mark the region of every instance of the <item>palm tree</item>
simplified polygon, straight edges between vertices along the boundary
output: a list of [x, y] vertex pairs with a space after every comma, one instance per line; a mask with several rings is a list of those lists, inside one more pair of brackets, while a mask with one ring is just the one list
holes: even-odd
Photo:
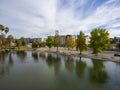
[[0, 24], [0, 32], [1, 30], [0, 39], [0, 49], [2, 49], [2, 45], [3, 43], [2, 40], [3, 42], [3, 38], [2, 31], [4, 30], [4, 26]]
[[5, 27], [4, 31], [6, 35], [9, 31], [9, 28], [7, 27]]
[[0, 27], [1, 35], [4, 30], [4, 26], [0, 24]]
[[[5, 41], [5, 33], [6, 35], [9, 31], [9, 28], [8, 27], [4, 27], [4, 26], [0, 24], [0, 33], [1, 31], [0, 38], [0, 49], [2, 49], [2, 47]], [[4, 30], [4, 34], [3, 32]]]

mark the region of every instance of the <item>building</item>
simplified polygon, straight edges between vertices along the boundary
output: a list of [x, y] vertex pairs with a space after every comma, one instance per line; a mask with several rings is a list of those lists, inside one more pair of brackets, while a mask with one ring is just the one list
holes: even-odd
[[42, 42], [42, 38], [25, 38], [27, 42], [27, 43], [31, 43], [36, 40], [39, 42]]
[[89, 45], [90, 39], [91, 38], [87, 35], [85, 36], [86, 42], [86, 44]]
[[73, 37], [76, 42], [77, 36], [75, 35], [60, 35], [61, 42], [61, 46], [64, 47], [65, 47], [66, 41], [69, 37]]

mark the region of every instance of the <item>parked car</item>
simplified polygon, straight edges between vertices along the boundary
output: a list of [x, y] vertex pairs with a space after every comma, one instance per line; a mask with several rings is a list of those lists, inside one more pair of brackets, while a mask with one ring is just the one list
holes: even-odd
[[116, 56], [120, 57], [120, 53], [115, 53], [114, 56]]

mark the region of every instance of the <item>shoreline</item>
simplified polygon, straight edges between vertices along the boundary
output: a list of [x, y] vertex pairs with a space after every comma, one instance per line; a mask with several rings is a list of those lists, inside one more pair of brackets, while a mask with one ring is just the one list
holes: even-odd
[[56, 48], [50, 48], [52, 49], [46, 48], [41, 48], [36, 50], [37, 51], [46, 52], [53, 53], [57, 53], [63, 55], [65, 55], [69, 56], [69, 55], [81, 57], [86, 58], [88, 58], [100, 60], [107, 61], [120, 62], [120, 57], [113, 56], [115, 55], [113, 54], [117, 52], [115, 51], [105, 51], [101, 53], [97, 54], [99, 55], [92, 54], [92, 51], [91, 50], [85, 51], [82, 52], [82, 55], [79, 55], [79, 51], [77, 51], [73, 49], [72, 49], [68, 51], [68, 49], [64, 48], [60, 48], [58, 52], [56, 50]]
[[[66, 55], [69, 56], [69, 55], [81, 57], [86, 58], [94, 59], [106, 61], [120, 62], [120, 57], [113, 56], [115, 55], [113, 54], [117, 52], [115, 51], [105, 51], [101, 53], [97, 54], [99, 55], [92, 54], [92, 50], [83, 51], [81, 56], [80, 54], [79, 56], [79, 51], [77, 51], [74, 49], [69, 50], [66, 48], [59, 48], [58, 52], [57, 52], [55, 47], [54, 47], [50, 49], [46, 47], [45, 48], [31, 49], [19, 49], [21, 50], [17, 49], [15, 50], [18, 51], [25, 51], [23, 50], [28, 51], [37, 51], [44, 52], [53, 53], [57, 53], [62, 55]], [[0, 50], [3, 51], [5, 50]]]

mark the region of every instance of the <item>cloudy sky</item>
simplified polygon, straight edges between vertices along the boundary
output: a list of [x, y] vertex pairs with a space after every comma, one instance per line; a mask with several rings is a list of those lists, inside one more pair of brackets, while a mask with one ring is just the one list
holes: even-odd
[[27, 37], [43, 37], [49, 35], [53, 35], [55, 34], [55, 30], [59, 30], [59, 33], [63, 35], [66, 34], [78, 34], [81, 29], [87, 36], [91, 32], [93, 28], [98, 28], [96, 27], [105, 28], [109, 31], [111, 37], [116, 36], [120, 36], [120, 0], [0, 0], [0, 24], [7, 26], [11, 29], [10, 30], [9, 34], [11, 34], [15, 37], [18, 38], [22, 36]]

